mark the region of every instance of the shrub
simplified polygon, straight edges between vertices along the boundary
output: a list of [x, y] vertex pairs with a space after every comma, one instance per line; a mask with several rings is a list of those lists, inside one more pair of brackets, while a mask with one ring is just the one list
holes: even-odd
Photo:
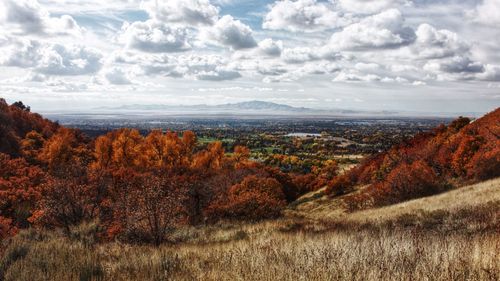
[[445, 187], [440, 181], [434, 171], [423, 161], [418, 160], [409, 165], [405, 163], [398, 166], [390, 172], [385, 181], [372, 187], [371, 194], [372, 192], [375, 205], [386, 205], [421, 197], [432, 195], [443, 191]]
[[242, 182], [231, 187], [228, 192], [226, 202], [222, 199], [217, 200], [214, 204], [209, 207], [207, 211], [208, 216], [217, 219], [229, 219], [258, 220], [277, 217], [281, 214], [281, 210], [286, 204], [286, 200], [280, 183], [275, 178], [260, 178], [253, 175], [246, 177]]
[[468, 171], [468, 176], [475, 179], [480, 180], [485, 180], [494, 178], [500, 176], [500, 148], [496, 147], [497, 148], [491, 150], [478, 153], [474, 156], [470, 164], [471, 167]]

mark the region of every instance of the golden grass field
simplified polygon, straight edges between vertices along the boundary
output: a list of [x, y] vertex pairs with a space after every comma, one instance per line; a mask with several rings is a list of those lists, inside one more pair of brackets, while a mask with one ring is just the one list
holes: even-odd
[[74, 228], [68, 237], [53, 231], [28, 230], [21, 233], [10, 241], [4, 243], [4, 251], [0, 266], [0, 280], [225, 280], [500, 280], [500, 179], [466, 187], [435, 196], [411, 201], [387, 207], [348, 214], [342, 208], [342, 198], [331, 199], [315, 196], [287, 211], [283, 219], [252, 224], [223, 224], [195, 228], [189, 227], [178, 229], [170, 237], [171, 243], [158, 247], [122, 244], [117, 242], [101, 244], [95, 242], [96, 225], [91, 223]]

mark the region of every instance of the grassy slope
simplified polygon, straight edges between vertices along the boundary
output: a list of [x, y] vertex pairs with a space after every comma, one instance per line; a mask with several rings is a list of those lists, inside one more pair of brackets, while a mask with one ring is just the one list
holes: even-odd
[[371, 209], [350, 214], [346, 213], [343, 202], [344, 196], [333, 198], [323, 196], [321, 190], [305, 195], [297, 201], [297, 204], [287, 211], [287, 214], [294, 216], [300, 216], [312, 219], [329, 220], [335, 220], [339, 219], [357, 222], [364, 222], [385, 221], [390, 220], [405, 214], [412, 214], [420, 212], [432, 212], [441, 210], [453, 212], [461, 208], [476, 208], [484, 205], [495, 204], [500, 207], [500, 178], [460, 188], [434, 196], [417, 199], [386, 207]]
[[[68, 238], [56, 232], [25, 231], [13, 239], [5, 249], [0, 265], [0, 280], [225, 280], [498, 280], [500, 276], [500, 239], [498, 235], [500, 215], [500, 179], [499, 179], [433, 196], [383, 208], [347, 214], [342, 211], [340, 199], [336, 199], [327, 204], [321, 199], [311, 199], [306, 207], [301, 203], [293, 214], [283, 219], [255, 224], [227, 224], [198, 228], [191, 227], [177, 230], [171, 238], [179, 243], [159, 247], [125, 245], [118, 243], [98, 244], [94, 242], [95, 229], [91, 224], [74, 228]], [[310, 218], [299, 218], [306, 209], [314, 213]], [[328, 220], [323, 216], [329, 211], [334, 214]]]

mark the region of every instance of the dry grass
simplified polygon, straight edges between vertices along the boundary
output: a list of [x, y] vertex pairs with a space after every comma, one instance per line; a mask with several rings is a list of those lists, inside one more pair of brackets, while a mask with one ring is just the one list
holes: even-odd
[[385, 221], [393, 219], [404, 214], [413, 214], [421, 212], [434, 212], [444, 210], [451, 212], [456, 212], [461, 209], [471, 209], [486, 205], [496, 205], [495, 209], [500, 210], [500, 179], [496, 179], [465, 187], [434, 196], [414, 200], [394, 205], [381, 208], [368, 210], [355, 213], [349, 215], [349, 219], [355, 221]]
[[96, 243], [95, 235], [97, 231], [94, 224], [83, 225], [72, 230], [68, 237], [56, 232], [30, 230], [23, 232], [6, 244], [0, 263], [0, 280], [247, 280], [500, 280], [500, 249], [499, 194], [498, 181], [492, 181], [485, 184], [385, 208], [340, 216], [330, 220], [293, 217], [255, 224], [223, 224], [207, 227], [178, 229], [171, 237], [172, 244], [158, 247], [112, 243], [102, 244]]
[[[306, 217], [315, 220], [335, 220], [339, 219], [359, 222], [372, 221], [384, 221], [391, 220], [404, 214], [409, 214], [421, 212], [421, 211], [428, 212], [443, 210], [454, 212], [459, 209], [463, 209], [479, 207], [483, 205], [494, 204], [500, 204], [500, 178], [492, 180], [450, 191], [439, 195], [417, 199], [402, 203], [390, 206], [352, 213], [347, 212], [343, 201], [344, 197], [331, 198], [323, 195], [320, 190], [313, 194], [308, 194], [299, 199], [302, 202], [286, 212], [290, 216]], [[366, 188], [366, 186], [359, 188], [361, 189]]]
[[315, 234], [302, 231], [289, 233], [274, 232], [267, 236], [261, 235], [231, 242], [193, 245], [163, 246], [159, 248], [124, 245], [116, 243], [88, 246], [83, 243], [51, 235], [40, 237], [30, 232], [16, 238], [7, 250], [3, 260], [4, 280], [191, 280], [498, 280], [500, 276], [500, 240], [492, 234], [478, 235], [448, 235], [409, 231], [371, 230], [362, 230], [355, 233], [331, 231]]

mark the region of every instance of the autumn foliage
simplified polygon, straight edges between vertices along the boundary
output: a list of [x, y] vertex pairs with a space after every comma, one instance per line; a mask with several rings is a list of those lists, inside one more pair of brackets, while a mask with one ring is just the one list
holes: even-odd
[[[356, 185], [368, 185], [367, 192], [348, 196], [352, 206], [382, 205], [436, 193], [456, 182], [477, 181], [499, 176], [500, 168], [500, 109], [472, 123], [466, 118], [459, 119], [447, 127], [443, 126], [430, 133], [422, 134], [386, 152], [372, 157], [348, 173], [338, 177], [338, 164], [334, 161], [325, 161], [320, 165], [312, 165], [307, 173], [297, 174], [251, 160], [250, 149], [238, 145], [228, 154], [220, 142], [204, 144], [198, 142], [195, 134], [190, 131], [180, 133], [158, 130], [154, 130], [145, 135], [134, 129], [118, 129], [91, 140], [78, 130], [66, 128], [42, 118], [20, 102], [10, 105], [0, 98], [0, 238], [6, 238], [17, 233], [19, 229], [31, 227], [58, 228], [68, 232], [72, 226], [91, 221], [99, 224], [99, 237], [104, 240], [116, 239], [129, 242], [159, 244], [167, 240], [171, 230], [181, 225], [214, 223], [223, 220], [257, 220], [279, 217], [285, 206], [307, 192], [328, 186], [328, 192], [337, 195], [349, 193]], [[275, 160], [282, 164], [295, 163], [299, 159], [278, 154]]]
[[[134, 129], [123, 129], [112, 131], [93, 140], [83, 135], [80, 131], [63, 127], [44, 119], [19, 102], [9, 106], [0, 99], [0, 219], [0, 236], [7, 237], [14, 234], [21, 228], [32, 227], [59, 228], [69, 231], [70, 227], [89, 221], [99, 221], [101, 239], [116, 239], [139, 243], [148, 242], [158, 244], [163, 242], [173, 228], [183, 224], [195, 224], [215, 222], [221, 220], [257, 220], [279, 216], [284, 206], [309, 190], [296, 184], [308, 184], [278, 170], [250, 160], [250, 150], [243, 146], [236, 146], [231, 154], [226, 154], [220, 141], [204, 145], [198, 144], [195, 133], [188, 131], [179, 133], [154, 130], [145, 135]], [[325, 168], [325, 176], [331, 175]]]
[[432, 132], [420, 134], [386, 152], [370, 157], [363, 163], [346, 174], [336, 178], [331, 182], [327, 191], [332, 195], [345, 193], [357, 186], [370, 186], [361, 193], [349, 195], [346, 200], [352, 209], [366, 207], [366, 201], [370, 202], [369, 206], [390, 204], [424, 196], [435, 194], [451, 187], [494, 178], [500, 176], [500, 108], [473, 122], [469, 119], [462, 117], [454, 121], [448, 126], [440, 126]]

